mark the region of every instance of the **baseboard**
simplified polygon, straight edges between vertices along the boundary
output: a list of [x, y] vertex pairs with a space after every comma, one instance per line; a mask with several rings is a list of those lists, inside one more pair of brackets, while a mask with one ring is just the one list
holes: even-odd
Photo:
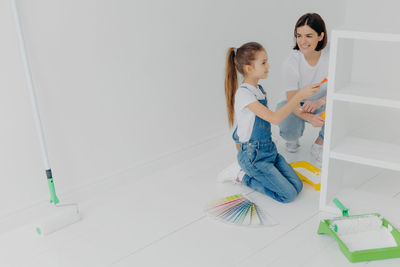
[[[135, 164], [124, 169], [116, 171], [112, 174], [64, 192], [59, 190], [58, 195], [63, 203], [81, 203], [90, 200], [111, 190], [119, 184], [124, 184], [138, 177], [142, 177], [169, 167], [174, 164], [197, 156], [207, 151], [211, 147], [216, 147], [224, 145], [233, 145], [229, 131], [218, 132], [192, 144], [178, 149], [174, 151], [167, 152], [156, 156], [150, 160], [135, 163]], [[38, 214], [49, 205], [47, 199], [14, 211], [3, 216], [0, 220], [0, 234], [1, 234], [34, 222]]]

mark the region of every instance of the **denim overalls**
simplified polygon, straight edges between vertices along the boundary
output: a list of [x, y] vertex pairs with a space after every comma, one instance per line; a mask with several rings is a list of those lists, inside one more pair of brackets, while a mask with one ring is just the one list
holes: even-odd
[[[240, 145], [237, 156], [240, 167], [246, 173], [242, 179], [242, 183], [251, 188], [257, 191], [267, 195], [280, 202], [291, 202], [298, 194], [302, 190], [303, 184], [293, 169], [277, 151], [276, 147], [271, 138], [271, 127], [270, 123], [256, 116], [251, 136], [248, 142], [240, 143], [237, 133], [237, 126], [233, 134], [233, 138], [236, 143]], [[267, 107], [267, 100], [265, 96], [264, 100], [257, 100], [262, 104]], [[260, 84], [258, 87], [264, 95], [266, 93]], [[244, 84], [240, 87], [246, 87]]]

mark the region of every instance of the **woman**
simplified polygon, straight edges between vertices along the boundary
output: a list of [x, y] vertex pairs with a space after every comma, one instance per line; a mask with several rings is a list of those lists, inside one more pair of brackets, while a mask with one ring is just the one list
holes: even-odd
[[[327, 44], [327, 33], [324, 21], [317, 13], [307, 13], [299, 18], [295, 26], [294, 33], [296, 44], [291, 52], [284, 62], [283, 67], [283, 80], [285, 92], [277, 106], [278, 109], [287, 103], [298, 91], [306, 85], [320, 83], [328, 74], [329, 50], [326, 46]], [[319, 134], [311, 148], [311, 154], [315, 158], [317, 165], [321, 165], [322, 159], [322, 148], [324, 137], [324, 120], [320, 114], [325, 110], [327, 83], [321, 85], [320, 89], [311, 97], [303, 100], [302, 106], [297, 109], [290, 115], [279, 125], [281, 137], [286, 140], [286, 148], [288, 152], [297, 152], [299, 148], [299, 139], [303, 134], [306, 121], [310, 123], [315, 127], [321, 127]]]

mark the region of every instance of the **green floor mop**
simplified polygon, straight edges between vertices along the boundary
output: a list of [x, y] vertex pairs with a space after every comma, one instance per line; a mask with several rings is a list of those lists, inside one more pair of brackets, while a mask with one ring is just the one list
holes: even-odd
[[23, 36], [21, 26], [16, 0], [11, 0], [12, 7], [17, 28], [17, 31], [22, 59], [23, 63], [32, 105], [34, 118], [36, 129], [39, 139], [45, 167], [48, 185], [50, 193], [50, 200], [49, 215], [42, 218], [35, 226], [36, 232], [40, 235], [47, 235], [64, 227], [80, 220], [79, 210], [77, 204], [60, 205], [59, 200], [56, 194], [46, 146], [36, 98], [35, 89], [33, 83], [31, 71], [27, 55]]

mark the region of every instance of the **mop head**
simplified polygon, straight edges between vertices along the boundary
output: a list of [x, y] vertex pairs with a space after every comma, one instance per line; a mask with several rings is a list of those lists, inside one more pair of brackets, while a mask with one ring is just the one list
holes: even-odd
[[60, 205], [50, 206], [46, 212], [46, 216], [37, 223], [35, 227], [37, 233], [42, 236], [50, 234], [65, 227], [78, 221], [81, 219], [79, 212], [78, 205], [74, 204], [66, 204]]

